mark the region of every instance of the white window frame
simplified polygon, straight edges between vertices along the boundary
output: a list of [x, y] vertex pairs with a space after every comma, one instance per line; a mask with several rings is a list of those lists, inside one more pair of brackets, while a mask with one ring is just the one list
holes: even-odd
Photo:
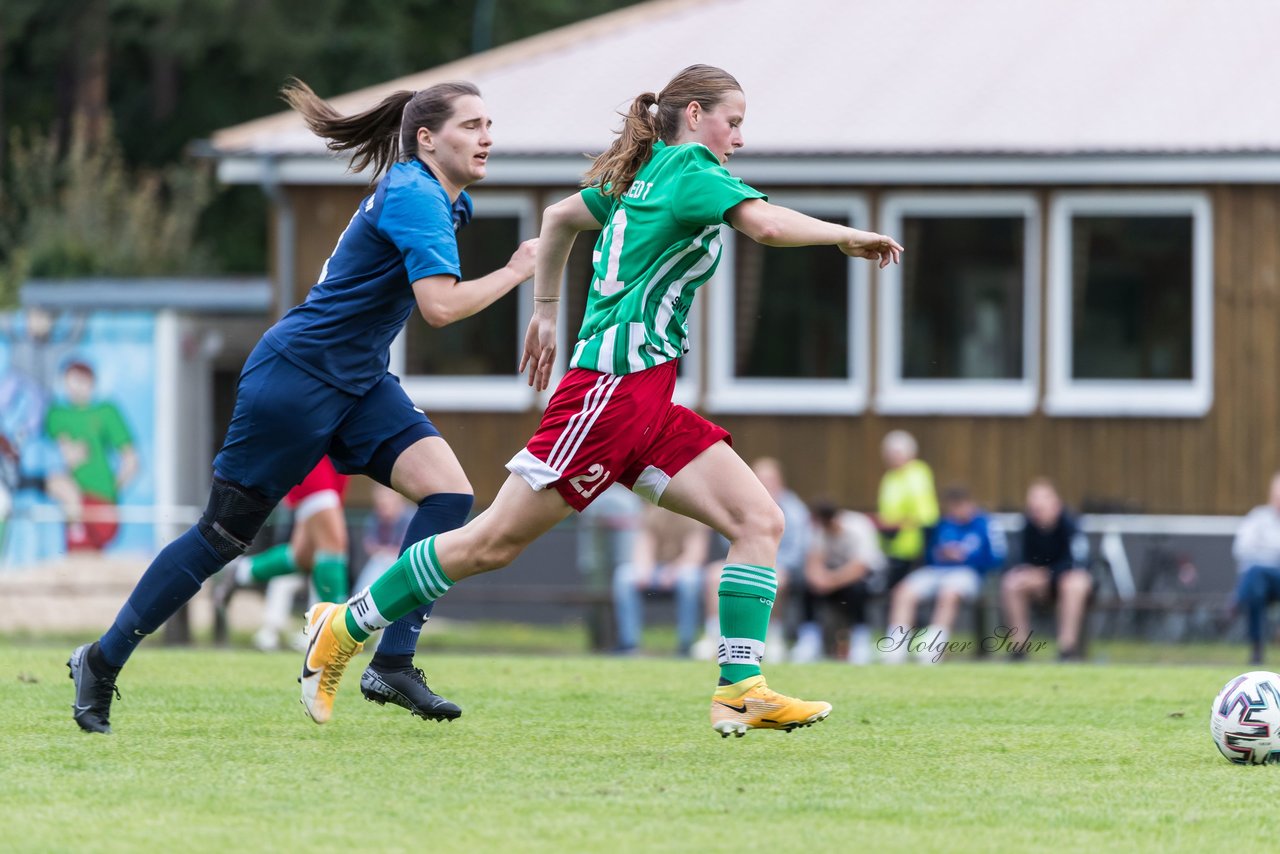
[[[869, 261], [848, 258], [848, 299], [851, 312], [847, 319], [848, 377], [843, 379], [741, 378], [734, 375], [735, 353], [734, 307], [736, 302], [735, 240], [748, 239], [725, 226], [722, 260], [710, 286], [708, 377], [706, 407], [709, 412], [751, 414], [768, 413], [859, 414], [867, 407], [869, 379]], [[870, 207], [862, 194], [783, 193], [770, 194], [771, 201], [813, 216], [841, 216], [859, 228], [870, 228]]]
[[[1185, 417], [1203, 416], [1212, 406], [1213, 243], [1212, 206], [1207, 194], [1196, 192], [1134, 192], [1130, 193], [1066, 192], [1053, 195], [1049, 212], [1048, 323], [1048, 350], [1044, 409], [1047, 414], [1075, 416]], [[1190, 380], [1076, 380], [1071, 375], [1073, 357], [1072, 318], [1071, 222], [1074, 216], [1192, 216], [1192, 376]]]
[[1022, 377], [1017, 379], [904, 379], [902, 373], [903, 319], [902, 267], [893, 264], [879, 272], [876, 411], [887, 414], [938, 415], [1024, 415], [1033, 412], [1037, 403], [1039, 381], [1040, 321], [1041, 225], [1040, 206], [1034, 193], [898, 193], [885, 195], [880, 204], [878, 224], [880, 231], [902, 241], [904, 219], [911, 216], [964, 219], [1017, 216], [1024, 218], [1023, 325]]
[[[512, 338], [512, 361], [510, 373], [506, 375], [405, 375], [405, 346], [403, 329], [390, 349], [390, 370], [401, 378], [403, 386], [410, 399], [427, 412], [438, 411], [526, 411], [533, 405], [536, 395], [516, 370], [525, 328], [532, 314], [532, 287], [522, 284], [513, 296], [503, 297], [518, 299], [517, 329]], [[524, 193], [486, 193], [482, 191], [472, 194], [476, 218], [493, 217], [516, 217], [519, 221], [520, 241], [536, 236], [537, 210], [533, 194]], [[506, 256], [492, 259], [488, 269], [462, 270], [465, 279], [474, 279], [486, 275], [507, 262]], [[415, 308], [409, 322], [423, 324], [423, 320]]]

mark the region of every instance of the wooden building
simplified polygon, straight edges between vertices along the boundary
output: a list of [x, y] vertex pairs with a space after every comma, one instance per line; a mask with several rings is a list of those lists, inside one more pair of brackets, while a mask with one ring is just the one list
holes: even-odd
[[[914, 432], [940, 483], [963, 482], [994, 509], [1016, 508], [1031, 477], [1049, 474], [1074, 506], [1158, 513], [1234, 514], [1262, 500], [1269, 474], [1280, 467], [1280, 343], [1275, 332], [1280, 289], [1280, 101], [1271, 89], [1280, 69], [1280, 5], [1261, 0], [1072, 0], [879, 3], [866, 0], [656, 0], [358, 92], [324, 93], [340, 111], [362, 110], [390, 92], [462, 77], [480, 85], [495, 121], [489, 178], [473, 190], [478, 219], [460, 235], [464, 272], [479, 275], [503, 264], [519, 238], [536, 234], [540, 209], [573, 190], [591, 152], [602, 150], [628, 101], [694, 61], [721, 65], [736, 75], [748, 96], [746, 144], [729, 168], [781, 204], [897, 236], [908, 248], [902, 267], [878, 271], [828, 249], [765, 249], [726, 232], [725, 257], [691, 317], [693, 351], [683, 364], [679, 398], [730, 429], [743, 456], [778, 456], [801, 496], [831, 495], [860, 508], [874, 504], [883, 433], [898, 426]], [[441, 331], [414, 319], [393, 356], [393, 368], [455, 446], [483, 504], [506, 475], [502, 465], [530, 434], [543, 404], [514, 373], [532, 293], [526, 288], [487, 312]], [[222, 130], [211, 138], [223, 181], [261, 184], [273, 200], [274, 274], [284, 303], [302, 298], [366, 188], [290, 113]], [[576, 245], [567, 278], [565, 334], [573, 335], [587, 284], [591, 246]]]

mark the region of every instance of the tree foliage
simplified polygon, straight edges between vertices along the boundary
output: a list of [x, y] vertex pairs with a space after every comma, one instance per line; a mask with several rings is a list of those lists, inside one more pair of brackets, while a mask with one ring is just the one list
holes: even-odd
[[[326, 97], [429, 68], [467, 55], [475, 45], [496, 45], [624, 6], [636, 0], [399, 0], [390, 4], [359, 0], [83, 0], [0, 0], [0, 193], [49, 214], [40, 227], [15, 222], [11, 203], [0, 217], [0, 267], [12, 270], [17, 256], [32, 269], [76, 271], [122, 267], [122, 254], [158, 251], [154, 244], [111, 244], [73, 230], [96, 228], [104, 210], [115, 216], [191, 216], [197, 196], [184, 195], [200, 181], [185, 158], [189, 144], [221, 128], [283, 109], [277, 90], [287, 76], [300, 76]], [[260, 272], [265, 266], [265, 203], [255, 190], [221, 190], [197, 223], [214, 250], [205, 262], [226, 269]], [[126, 187], [138, 203], [126, 204], [123, 189], [110, 202], [92, 199], [93, 187], [76, 185], [87, 169], [113, 189]], [[156, 221], [129, 227], [115, 223], [114, 240], [147, 240]], [[18, 174], [33, 163], [44, 170], [38, 187], [33, 176]], [[143, 196], [182, 208], [141, 204]], [[101, 260], [89, 261], [85, 253], [109, 252]], [[15, 135], [26, 142], [5, 153]], [[75, 140], [76, 133], [87, 133], [93, 144]], [[77, 206], [77, 210], [53, 208], [53, 202]], [[55, 244], [65, 254], [55, 264]], [[38, 203], [32, 194], [50, 193]], [[21, 168], [13, 158], [29, 158]]]
[[0, 256], [5, 261], [0, 273], [0, 293], [11, 302], [17, 286], [28, 278], [157, 276], [198, 272], [212, 265], [196, 234], [201, 214], [214, 192], [209, 165], [176, 164], [163, 169], [129, 169], [109, 127], [96, 132], [80, 121], [71, 128], [68, 144], [61, 150], [52, 135], [13, 133], [10, 138], [8, 179], [0, 185]]

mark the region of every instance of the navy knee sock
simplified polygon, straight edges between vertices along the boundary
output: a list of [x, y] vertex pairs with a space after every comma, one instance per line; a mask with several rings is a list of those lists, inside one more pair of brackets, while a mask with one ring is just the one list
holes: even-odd
[[[422, 499], [411, 522], [401, 547], [401, 555], [410, 546], [433, 535], [460, 527], [466, 521], [474, 500], [473, 495], [458, 493], [437, 493]], [[372, 662], [372, 666], [383, 669], [407, 667], [411, 662], [422, 627], [431, 614], [434, 603], [428, 603], [403, 616], [385, 629]]]
[[224, 566], [224, 562], [194, 526], [162, 550], [138, 582], [111, 626], [99, 641], [99, 650], [106, 663], [115, 669], [123, 666], [139, 642], [158, 628], [196, 594], [205, 580]]

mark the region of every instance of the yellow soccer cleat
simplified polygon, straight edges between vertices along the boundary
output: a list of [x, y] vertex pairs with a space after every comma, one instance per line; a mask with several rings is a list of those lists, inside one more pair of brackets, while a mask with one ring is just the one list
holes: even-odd
[[337, 689], [350, 658], [362, 650], [364, 644], [351, 637], [345, 624], [345, 605], [319, 602], [307, 611], [305, 632], [308, 638], [300, 680], [302, 688], [302, 702], [308, 715], [319, 725], [330, 719]]
[[741, 738], [749, 729], [779, 729], [787, 732], [819, 722], [828, 716], [832, 708], [829, 703], [804, 701], [782, 695], [768, 688], [763, 675], [758, 675], [716, 689], [711, 703], [710, 716], [713, 728], [725, 738], [731, 734]]

